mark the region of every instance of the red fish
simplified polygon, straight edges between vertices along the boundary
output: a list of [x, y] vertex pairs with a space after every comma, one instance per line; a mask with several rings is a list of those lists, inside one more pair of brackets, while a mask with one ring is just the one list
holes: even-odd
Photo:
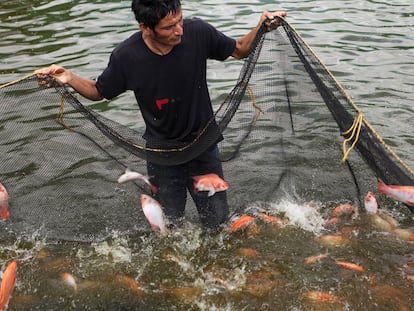
[[255, 219], [254, 217], [247, 215], [242, 215], [235, 220], [227, 230], [228, 233], [232, 233], [237, 231], [242, 230], [254, 223]]
[[322, 253], [324, 254], [313, 255], [315, 256], [310, 256], [305, 259], [306, 264], [311, 264], [317, 261], [321, 261], [319, 260], [324, 259], [328, 257], [330, 255], [327, 253]]
[[145, 194], [141, 194], [140, 198], [143, 211], [147, 219], [151, 226], [152, 230], [156, 231], [160, 230], [161, 234], [166, 234], [168, 231], [165, 220], [165, 217], [161, 206], [159, 202], [151, 197]]
[[119, 177], [118, 182], [120, 184], [137, 180], [141, 180], [145, 182], [150, 188], [151, 189], [152, 193], [157, 193], [158, 189], [157, 187], [153, 185], [150, 181], [150, 177], [131, 170], [127, 168], [124, 173]]
[[70, 287], [76, 292], [77, 290], [77, 283], [74, 277], [70, 274], [66, 272], [62, 274], [62, 279], [64, 283], [65, 284]]
[[414, 186], [405, 186], [391, 185], [387, 185], [382, 182], [378, 181], [378, 190], [379, 192], [388, 196], [396, 200], [404, 203], [411, 206], [414, 206]]
[[115, 277], [115, 281], [121, 286], [127, 287], [137, 294], [141, 296], [142, 295], [145, 293], [141, 286], [137, 283], [135, 279], [125, 275], [116, 275]]
[[368, 192], [364, 200], [364, 205], [365, 209], [368, 214], [377, 214], [378, 210], [378, 204], [374, 194], [372, 192]]
[[258, 252], [255, 250], [251, 248], [240, 248], [236, 250], [236, 253], [241, 256], [252, 258], [254, 258], [258, 257]]
[[349, 204], [340, 204], [333, 209], [331, 213], [334, 216], [340, 216], [349, 215], [355, 212], [356, 212], [356, 208], [353, 205]]
[[334, 217], [329, 219], [325, 222], [325, 225], [335, 225], [340, 223], [341, 221], [342, 220], [338, 217]]
[[337, 260], [335, 260], [335, 263], [339, 265], [344, 268], [360, 272], [363, 272], [364, 270], [365, 269], [361, 266], [350, 262], [341, 261]]
[[414, 230], [410, 228], [397, 228], [393, 230], [393, 232], [396, 236], [402, 240], [407, 241], [414, 241]]
[[209, 174], [196, 176], [193, 176], [194, 182], [194, 188], [196, 192], [203, 191], [208, 191], [208, 196], [213, 196], [216, 192], [223, 191], [227, 190], [229, 188], [229, 184], [217, 175], [213, 173]]
[[264, 213], [259, 212], [254, 215], [260, 218], [266, 222], [271, 223], [279, 227], [281, 227], [285, 224], [284, 220], [281, 219], [277, 217], [269, 215]]
[[5, 187], [0, 183], [0, 219], [8, 219], [10, 215], [9, 214], [9, 202], [8, 204], [9, 197], [8, 193]]
[[17, 269], [17, 263], [16, 261], [12, 261], [7, 267], [3, 275], [3, 278], [1, 283], [0, 292], [0, 311], [3, 311], [7, 309], [10, 298], [15, 285]]
[[341, 235], [337, 235], [327, 234], [316, 238], [316, 241], [329, 248], [333, 248], [340, 247], [347, 245], [349, 242], [349, 240], [345, 237]]
[[307, 292], [304, 294], [304, 298], [314, 302], [329, 303], [336, 303], [340, 301], [340, 299], [332, 294], [328, 292], [317, 291], [316, 290]]

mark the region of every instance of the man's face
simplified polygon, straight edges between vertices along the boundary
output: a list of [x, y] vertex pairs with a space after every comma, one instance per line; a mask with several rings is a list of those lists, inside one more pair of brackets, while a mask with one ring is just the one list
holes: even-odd
[[181, 42], [181, 38], [183, 34], [183, 20], [182, 11], [178, 10], [174, 15], [170, 13], [161, 20], [155, 27], [153, 34], [153, 40], [154, 40], [163, 45], [173, 46], [177, 45]]

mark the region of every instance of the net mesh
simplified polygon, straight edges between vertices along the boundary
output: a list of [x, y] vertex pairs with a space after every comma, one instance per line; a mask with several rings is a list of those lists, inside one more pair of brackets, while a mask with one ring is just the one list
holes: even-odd
[[[149, 192], [148, 186], [140, 182], [118, 185], [117, 180], [127, 167], [144, 174], [146, 170], [146, 159], [164, 165], [174, 165], [188, 161], [205, 151], [223, 135], [220, 147], [226, 181], [230, 183], [228, 194], [231, 211], [236, 212], [255, 202], [273, 202], [288, 198], [299, 201], [317, 200], [328, 206], [334, 202], [352, 202], [358, 205], [366, 192], [374, 189], [378, 178], [389, 184], [414, 185], [412, 171], [383, 142], [336, 80], [296, 31], [285, 20], [281, 19], [282, 27], [268, 33], [263, 26], [257, 36], [255, 47], [245, 61], [236, 85], [216, 111], [215, 116], [192, 142], [145, 141], [140, 132], [116, 122], [93, 110], [93, 106], [83, 105], [69, 89], [59, 85], [49, 88], [39, 86], [37, 78], [33, 75], [3, 86], [0, 90], [0, 180], [10, 193], [10, 220], [0, 224], [8, 230], [31, 233], [35, 232], [53, 239], [78, 240], [95, 240], [103, 238], [115, 230], [120, 232], [149, 231], [139, 203], [139, 194]], [[342, 162], [344, 138], [355, 144], [355, 149]], [[187, 218], [198, 218], [190, 200], [187, 210]]]

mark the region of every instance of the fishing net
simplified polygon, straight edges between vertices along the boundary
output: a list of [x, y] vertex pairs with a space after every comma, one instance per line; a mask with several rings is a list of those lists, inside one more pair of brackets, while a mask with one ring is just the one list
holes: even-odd
[[[82, 104], [69, 88], [56, 84], [52, 87], [40, 86], [36, 76], [32, 75], [2, 86], [0, 90], [0, 180], [8, 190], [10, 197], [10, 219], [3, 221], [0, 225], [9, 231], [38, 234], [53, 239], [80, 240], [100, 240], [112, 232], [150, 231], [139, 204], [139, 195], [150, 191], [142, 181], [120, 185], [116, 181], [126, 168], [146, 174], [146, 160], [165, 165], [174, 165], [191, 160], [206, 150], [223, 135], [220, 147], [226, 181], [230, 184], [228, 195], [231, 212], [236, 212], [247, 207], [253, 202], [274, 202], [287, 199], [304, 202], [316, 200], [328, 206], [333, 202], [352, 202], [358, 205], [366, 192], [374, 189], [378, 178], [389, 184], [414, 185], [413, 172], [381, 139], [340, 85], [302, 38], [285, 20], [281, 19], [282, 27], [267, 33], [264, 25], [256, 38], [255, 47], [245, 61], [236, 84], [222, 104], [216, 106], [215, 116], [192, 141], [183, 142], [143, 140], [144, 123], [137, 111], [137, 125], [134, 129], [112, 120], [89, 105]], [[197, 213], [188, 199], [187, 218], [197, 220]]]

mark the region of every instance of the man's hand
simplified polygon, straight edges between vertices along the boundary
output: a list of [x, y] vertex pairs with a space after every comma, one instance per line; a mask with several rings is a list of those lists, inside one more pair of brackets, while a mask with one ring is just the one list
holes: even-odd
[[54, 64], [54, 65], [36, 70], [34, 72], [37, 76], [39, 83], [39, 85], [47, 86], [48, 87], [53, 87], [56, 82], [61, 85], [68, 83], [72, 78], [71, 72], [60, 66]]
[[278, 16], [280, 17], [284, 17], [288, 14], [284, 11], [280, 11], [270, 12], [264, 11], [261, 17], [261, 22], [266, 24], [265, 25], [267, 26], [267, 30], [270, 31], [275, 29], [280, 26], [278, 17], [277, 19], [276, 17]]

